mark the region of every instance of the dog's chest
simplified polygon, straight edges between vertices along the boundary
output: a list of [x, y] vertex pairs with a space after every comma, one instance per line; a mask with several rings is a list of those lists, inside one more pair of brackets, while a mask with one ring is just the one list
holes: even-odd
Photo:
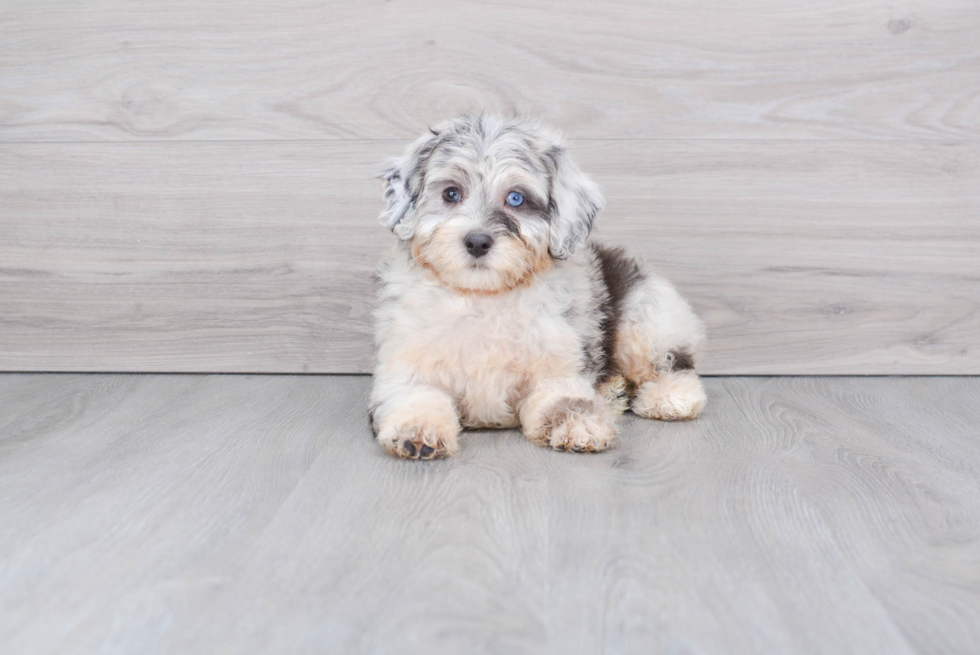
[[468, 426], [512, 427], [517, 425], [516, 407], [521, 397], [527, 394], [537, 380], [548, 377], [575, 375], [581, 360], [580, 338], [548, 300], [522, 295], [506, 297], [438, 298], [417, 298], [405, 307], [417, 328], [407, 335], [406, 352], [416, 359], [415, 368], [433, 384], [449, 391], [457, 402], [463, 422]]

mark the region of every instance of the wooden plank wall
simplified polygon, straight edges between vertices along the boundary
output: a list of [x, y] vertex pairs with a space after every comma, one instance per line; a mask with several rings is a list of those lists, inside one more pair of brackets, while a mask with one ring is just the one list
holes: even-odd
[[675, 281], [708, 323], [711, 345], [702, 370], [712, 374], [980, 374], [980, 3], [972, 0], [855, 3], [849, 0], [590, 2], [366, 2], [142, 0], [5, 0], [0, 6], [0, 370], [118, 371], [367, 372], [371, 366], [371, 273], [379, 252], [394, 240], [374, 219], [380, 209], [379, 162], [441, 118], [477, 109], [530, 111], [567, 130], [580, 164], [604, 186], [609, 201], [597, 228], [603, 240], [629, 245]]

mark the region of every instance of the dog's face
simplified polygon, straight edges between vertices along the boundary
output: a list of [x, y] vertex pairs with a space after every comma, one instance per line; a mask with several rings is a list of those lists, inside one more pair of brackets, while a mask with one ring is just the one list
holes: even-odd
[[462, 292], [495, 293], [519, 286], [551, 266], [553, 259], [565, 259], [586, 240], [603, 201], [598, 189], [566, 156], [559, 134], [526, 119], [502, 119], [481, 115], [456, 119], [441, 125], [411, 145], [404, 156], [391, 161], [383, 174], [387, 207], [379, 218], [400, 238], [409, 243], [414, 260], [432, 271], [441, 283]]

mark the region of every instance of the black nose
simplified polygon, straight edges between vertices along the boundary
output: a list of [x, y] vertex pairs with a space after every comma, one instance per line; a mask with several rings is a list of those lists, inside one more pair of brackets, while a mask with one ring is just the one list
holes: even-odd
[[488, 253], [493, 243], [493, 239], [490, 235], [485, 233], [474, 232], [467, 235], [463, 241], [469, 254], [475, 258], [480, 258]]

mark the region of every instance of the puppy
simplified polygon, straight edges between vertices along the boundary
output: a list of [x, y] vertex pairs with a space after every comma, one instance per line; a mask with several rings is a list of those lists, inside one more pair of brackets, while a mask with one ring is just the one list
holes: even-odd
[[569, 159], [559, 133], [529, 118], [498, 118], [483, 114], [447, 121], [412, 143], [402, 157], [390, 161], [382, 174], [386, 207], [379, 218], [400, 240], [380, 267], [379, 305], [376, 314], [377, 361], [369, 417], [376, 439], [387, 452], [401, 457], [427, 459], [456, 454], [461, 427], [520, 428], [531, 441], [560, 450], [591, 452], [606, 450], [617, 435], [613, 417], [628, 405], [637, 415], [664, 420], [692, 419], [702, 411], [707, 398], [694, 366], [704, 339], [704, 327], [674, 287], [622, 252], [588, 241], [595, 217], [604, 204], [599, 188]]

